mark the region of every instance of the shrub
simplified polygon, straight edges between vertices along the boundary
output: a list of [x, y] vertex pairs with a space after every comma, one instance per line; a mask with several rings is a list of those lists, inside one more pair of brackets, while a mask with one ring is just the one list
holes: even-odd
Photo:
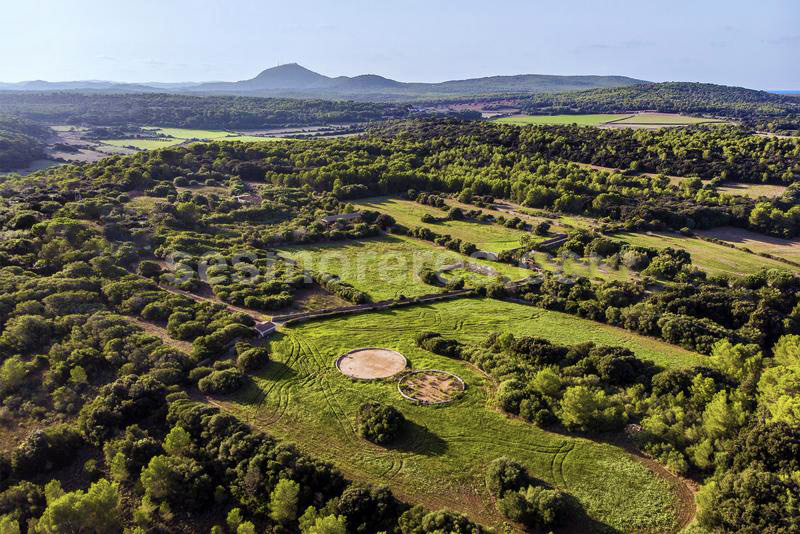
[[498, 508], [503, 515], [512, 520], [520, 522], [530, 527], [542, 526], [547, 527], [558, 521], [566, 506], [566, 496], [561, 491], [549, 489], [538, 486], [529, 485], [526, 489], [521, 489], [517, 491], [508, 491], [498, 503]]
[[561, 403], [560, 419], [567, 428], [585, 431], [603, 431], [619, 429], [626, 422], [627, 417], [620, 402], [607, 396], [603, 390], [592, 391], [588, 386], [580, 385], [571, 387], [565, 390]]
[[509, 491], [515, 491], [528, 484], [530, 480], [530, 478], [525, 468], [521, 464], [506, 457], [501, 457], [492, 461], [487, 468], [485, 478], [487, 489], [495, 496], [499, 497]]
[[242, 385], [244, 377], [242, 372], [235, 368], [231, 368], [220, 371], [214, 371], [208, 375], [199, 380], [198, 385], [201, 392], [205, 394], [225, 394], [230, 393], [238, 389]]
[[61, 466], [72, 460], [75, 450], [83, 445], [83, 440], [77, 430], [68, 425], [60, 425], [43, 431], [39, 430], [33, 433], [14, 450], [11, 459], [11, 464], [16, 475], [24, 477], [52, 470]]
[[154, 279], [158, 277], [161, 274], [162, 270], [161, 266], [157, 263], [149, 260], [145, 260], [140, 262], [137, 269], [138, 274], [144, 277]]
[[402, 514], [398, 521], [399, 530], [403, 534], [440, 534], [444, 533], [451, 534], [485, 534], [486, 530], [462, 514], [444, 510], [429, 512], [421, 506], [415, 506]]
[[361, 418], [360, 431], [362, 436], [366, 439], [377, 444], [387, 444], [397, 439], [402, 431], [405, 422], [405, 418], [397, 409], [392, 406], [384, 405], [376, 403], [362, 405], [361, 410]]
[[238, 355], [236, 363], [237, 367], [243, 371], [250, 371], [260, 369], [269, 362], [269, 350], [265, 347], [253, 347], [243, 351]]
[[420, 335], [419, 333], [416, 339], [418, 346], [439, 355], [460, 359], [461, 357], [461, 344], [456, 340], [451, 340], [443, 338], [438, 334], [430, 332], [425, 332]]
[[209, 375], [214, 372], [214, 369], [207, 367], [197, 367], [191, 370], [188, 375], [189, 379], [192, 383], [196, 383], [203, 378], [207, 377]]
[[548, 236], [551, 226], [549, 222], [543, 221], [537, 224], [534, 228], [534, 233], [539, 236]]

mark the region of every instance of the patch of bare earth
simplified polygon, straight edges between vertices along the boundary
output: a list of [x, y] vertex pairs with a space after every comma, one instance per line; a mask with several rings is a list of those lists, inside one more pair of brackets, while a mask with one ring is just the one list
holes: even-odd
[[400, 388], [403, 393], [409, 397], [420, 402], [428, 404], [435, 404], [447, 402], [452, 400], [464, 390], [463, 382], [453, 375], [438, 371], [425, 371], [411, 374], [403, 378], [400, 383]]
[[273, 315], [282, 315], [300, 312], [308, 312], [341, 307], [351, 306], [352, 303], [330, 293], [315, 284], [314, 286], [296, 291], [293, 303], [288, 307], [273, 311]]
[[45, 427], [46, 425], [38, 421], [25, 419], [17, 419], [9, 417], [8, 419], [4, 418], [0, 421], [0, 452], [10, 452], [15, 448], [34, 431]]
[[401, 354], [393, 350], [368, 348], [351, 352], [341, 357], [336, 364], [339, 370], [344, 374], [353, 378], [365, 380], [387, 378], [399, 373], [407, 366], [406, 358]]
[[135, 317], [127, 316], [127, 319], [148, 334], [160, 338], [165, 344], [185, 353], [191, 354], [193, 349], [192, 344], [186, 341], [176, 340], [170, 337], [166, 329], [152, 323], [147, 322]]

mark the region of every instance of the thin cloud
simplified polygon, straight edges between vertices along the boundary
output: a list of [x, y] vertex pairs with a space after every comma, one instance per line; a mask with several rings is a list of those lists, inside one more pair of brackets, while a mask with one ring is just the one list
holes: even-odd
[[768, 39], [763, 41], [764, 43], [772, 45], [783, 46], [800, 45], [800, 35], [789, 35], [785, 36], [781, 36], [774, 39]]
[[647, 48], [655, 46], [655, 42], [643, 40], [629, 40], [617, 43], [592, 43], [575, 47], [570, 50], [570, 53], [576, 54], [591, 51], [606, 50], [611, 51], [634, 50]]

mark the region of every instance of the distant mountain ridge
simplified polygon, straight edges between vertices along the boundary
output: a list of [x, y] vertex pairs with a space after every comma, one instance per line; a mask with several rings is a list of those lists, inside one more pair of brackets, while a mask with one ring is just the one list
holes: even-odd
[[234, 82], [155, 84], [133, 84], [102, 81], [51, 82], [41, 81], [22, 82], [15, 84], [0, 84], [0, 90], [29, 91], [169, 92], [204, 94], [226, 94], [230, 95], [326, 98], [397, 97], [453, 96], [475, 94], [564, 92], [598, 88], [626, 87], [651, 82], [623, 76], [568, 76], [529, 74], [506, 76], [496, 76], [431, 83], [413, 83], [401, 82], [373, 74], [367, 74], [351, 77], [344, 76], [330, 77], [312, 71], [296, 63], [290, 63], [266, 69], [251, 79]]

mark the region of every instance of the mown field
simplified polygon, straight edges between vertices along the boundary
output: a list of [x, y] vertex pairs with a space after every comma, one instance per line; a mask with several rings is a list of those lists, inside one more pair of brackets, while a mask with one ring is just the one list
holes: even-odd
[[[724, 182], [716, 187], [716, 191], [720, 193], [758, 198], [763, 197], [773, 198], [782, 196], [785, 193], [787, 186], [768, 184], [756, 184], [736, 182]], [[688, 177], [670, 176], [670, 184], [680, 186], [683, 181], [689, 179]], [[708, 184], [711, 180], [702, 180], [704, 184]]]
[[740, 276], [756, 272], [764, 268], [773, 268], [798, 272], [799, 268], [774, 260], [718, 244], [713, 243], [694, 237], [688, 237], [677, 234], [665, 233], [619, 233], [612, 237], [632, 244], [660, 249], [670, 247], [683, 249], [690, 253], [693, 264], [711, 274], [723, 274], [735, 276]]
[[752, 198], [767, 197], [772, 198], [782, 196], [787, 188], [786, 186], [767, 184], [752, 184], [742, 183], [724, 182], [715, 189], [719, 192], [723, 193], [747, 196]]
[[526, 125], [554, 125], [575, 124], [588, 126], [601, 124], [625, 118], [630, 116], [630, 114], [588, 114], [584, 115], [543, 115], [506, 117], [497, 119], [496, 122], [505, 124]]
[[438, 288], [426, 284], [416, 275], [424, 265], [439, 268], [461, 261], [466, 261], [490, 267], [502, 275], [514, 280], [525, 278], [532, 273], [528, 270], [501, 263], [473, 259], [420, 240], [399, 236], [385, 236], [385, 237], [353, 241], [334, 242], [300, 246], [282, 247], [277, 250], [281, 256], [297, 261], [307, 269], [335, 274], [358, 289], [367, 293], [375, 301], [397, 298], [401, 295], [412, 297], [438, 292]]
[[[673, 366], [700, 362], [701, 357], [673, 346], [558, 313], [511, 303], [485, 299], [467, 299], [308, 323], [287, 329], [272, 341], [273, 363], [253, 377], [251, 385], [220, 405], [257, 427], [297, 443], [299, 447], [334, 463], [353, 479], [387, 484], [402, 498], [437, 508], [443, 506], [463, 512], [480, 521], [497, 525], [501, 520], [483, 483], [485, 465], [503, 454], [524, 463], [534, 476], [569, 492], [578, 501], [575, 524], [585, 533], [608, 527], [625, 532], [639, 531], [668, 532], [675, 521], [674, 500], [670, 486], [618, 447], [548, 432], [522, 421], [505, 416], [493, 407], [494, 381], [466, 363], [431, 354], [415, 346], [414, 335], [421, 330], [433, 330], [465, 342], [479, 342], [491, 331], [548, 337], [556, 341], [574, 343], [586, 341], [627, 346], [643, 358], [654, 357]], [[400, 398], [394, 381], [358, 382], [341, 375], [333, 365], [338, 355], [362, 347], [384, 347], [402, 352], [415, 369], [440, 369], [458, 374], [467, 384], [466, 394], [453, 404], [434, 408], [414, 405]], [[380, 401], [398, 407], [410, 422], [401, 442], [387, 449], [370, 444], [358, 436], [357, 414], [362, 402]]]
[[712, 123], [725, 123], [726, 121], [715, 119], [700, 117], [693, 117], [684, 115], [669, 113], [636, 113], [612, 122], [619, 125], [686, 125]]
[[768, 253], [775, 256], [798, 262], [800, 262], [800, 239], [794, 239], [790, 240], [767, 236], [739, 228], [731, 227], [720, 227], [709, 230], [698, 231], [697, 233], [704, 236], [716, 238], [739, 247], [747, 248], [757, 253]]
[[606, 125], [635, 127], [640, 126], [675, 126], [699, 124], [726, 123], [726, 121], [711, 118], [695, 117], [671, 113], [619, 113], [615, 114], [549, 115], [513, 116], [496, 119], [497, 123], [520, 125], [554, 125], [577, 124], [583, 126], [597, 126]]
[[153, 150], [168, 147], [183, 142], [183, 140], [177, 139], [172, 140], [168, 139], [163, 140], [159, 139], [113, 139], [111, 140], [101, 140], [100, 144], [116, 147], [133, 147], [142, 150]]
[[[475, 244], [481, 250], [495, 253], [519, 247], [522, 236], [528, 234], [534, 238], [538, 237], [522, 230], [507, 228], [499, 224], [460, 220], [448, 220], [431, 224], [421, 222], [421, 217], [426, 214], [439, 218], [447, 217], [447, 213], [441, 209], [410, 201], [389, 197], [377, 197], [356, 202], [356, 206], [385, 213], [393, 217], [398, 223], [411, 228], [419, 226], [427, 228], [436, 233], [449, 235]], [[508, 214], [504, 215], [508, 218], [512, 217]], [[474, 207], [465, 209], [476, 209]]]
[[268, 142], [282, 139], [281, 138], [246, 135], [230, 131], [151, 127], [147, 129], [157, 134], [163, 134], [169, 138], [163, 139], [112, 139], [99, 141], [104, 145], [115, 147], [127, 147], [131, 146], [141, 150], [150, 150], [177, 145], [191, 140], [204, 141], [234, 141], [257, 142]]

